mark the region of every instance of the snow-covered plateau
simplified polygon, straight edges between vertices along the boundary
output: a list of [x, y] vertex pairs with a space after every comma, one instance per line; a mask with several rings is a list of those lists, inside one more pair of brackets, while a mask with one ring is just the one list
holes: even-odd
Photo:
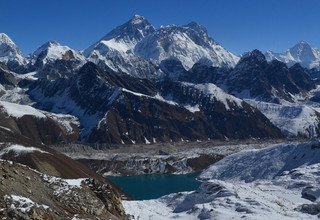
[[244, 150], [226, 157], [222, 160], [211, 166], [198, 177], [203, 183], [197, 190], [190, 192], [184, 192], [168, 195], [155, 200], [133, 201], [124, 201], [123, 204], [125, 209], [128, 214], [132, 215], [134, 219], [254, 219], [318, 219], [320, 212], [319, 196], [320, 196], [319, 180], [320, 176], [320, 142], [315, 141], [304, 143], [293, 143], [272, 145], [266, 148], [258, 149]]

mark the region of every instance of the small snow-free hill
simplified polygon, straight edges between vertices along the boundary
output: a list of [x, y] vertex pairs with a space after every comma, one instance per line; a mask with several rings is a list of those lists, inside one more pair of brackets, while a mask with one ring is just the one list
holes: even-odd
[[229, 156], [221, 160], [213, 165], [201, 174], [200, 179], [205, 182], [195, 191], [168, 195], [156, 200], [140, 201], [123, 201], [126, 212], [133, 215], [137, 218], [141, 218], [152, 217], [158, 219], [280, 219], [318, 219], [320, 212], [320, 187], [319, 183], [320, 153], [320, 142], [310, 142], [299, 144], [295, 143], [287, 144], [273, 145], [267, 148], [259, 150], [246, 150]]
[[0, 214], [3, 219], [24, 219], [28, 220], [35, 219], [93, 219], [98, 217], [100, 219], [120, 219], [124, 218], [124, 212], [120, 202], [120, 198], [118, 192], [113, 189], [110, 185], [100, 180], [84, 178], [70, 179], [63, 179], [33, 170], [26, 166], [9, 161], [0, 160], [0, 164], [1, 168], [0, 173], [1, 178], [0, 191]]
[[40, 143], [51, 144], [61, 142], [75, 142], [78, 138], [79, 131], [78, 130], [78, 122], [76, 118], [72, 116], [68, 115], [63, 115], [40, 111], [30, 106], [26, 105], [21, 105], [3, 101], [0, 101], [0, 134], [1, 132], [0, 139], [3, 141], [13, 141], [9, 139], [21, 137], [20, 138], [24, 139], [29, 139], [35, 143], [42, 144]]

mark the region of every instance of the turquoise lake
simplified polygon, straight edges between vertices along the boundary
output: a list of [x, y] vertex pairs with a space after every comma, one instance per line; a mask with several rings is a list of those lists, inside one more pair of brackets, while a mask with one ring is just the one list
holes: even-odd
[[135, 199], [138, 200], [155, 199], [167, 194], [188, 191], [197, 190], [201, 183], [195, 179], [200, 173], [193, 173], [189, 174], [183, 174], [179, 175], [169, 174], [155, 174], [132, 176], [110, 176], [106, 178], [112, 182]]

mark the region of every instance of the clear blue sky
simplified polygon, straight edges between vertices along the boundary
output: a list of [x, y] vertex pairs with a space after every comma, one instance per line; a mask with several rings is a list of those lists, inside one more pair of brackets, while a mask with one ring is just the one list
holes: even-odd
[[55, 40], [76, 49], [84, 49], [103, 36], [113, 28], [127, 21], [135, 14], [143, 15], [155, 26], [174, 24], [180, 25], [195, 21], [207, 27], [209, 34], [226, 48], [231, 51], [238, 54], [257, 48], [264, 51], [270, 49], [277, 51], [283, 50], [293, 45], [300, 40], [305, 40], [315, 47], [320, 48], [320, 0], [314, 0], [160, 0], [51, 0], [0, 0], [0, 32], [6, 33], [12, 38], [26, 55], [48, 40]]

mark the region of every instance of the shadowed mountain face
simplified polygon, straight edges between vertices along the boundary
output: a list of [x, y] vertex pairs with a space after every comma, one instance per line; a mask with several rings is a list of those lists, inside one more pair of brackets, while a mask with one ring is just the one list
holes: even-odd
[[[281, 133], [261, 114], [255, 109], [238, 99], [225, 93], [214, 85], [208, 85], [215, 88], [207, 91], [201, 87], [193, 89], [200, 97], [196, 95], [190, 95], [184, 100], [179, 98], [184, 96], [184, 89], [192, 90], [192, 87], [166, 80], [154, 83], [146, 79], [138, 79], [124, 74], [122, 75], [104, 71], [91, 62], [81, 68], [78, 74], [69, 79], [62, 79], [54, 82], [45, 80], [35, 82], [30, 88], [29, 94], [37, 103], [37, 107], [58, 113], [69, 113], [80, 119], [81, 141], [109, 143], [150, 143], [160, 141], [178, 141], [182, 139], [190, 140], [258, 137], [282, 137]], [[247, 123], [246, 129], [239, 129], [242, 125]]]
[[283, 63], [278, 61], [273, 61], [268, 63], [263, 54], [256, 50], [242, 57], [242, 58], [234, 69], [229, 74], [225, 82], [228, 87], [228, 91], [234, 94], [240, 94], [241, 98], [241, 92], [248, 91], [250, 96], [256, 98], [269, 101], [273, 100], [275, 98], [281, 98], [290, 101], [293, 95], [305, 92], [315, 88], [315, 85], [307, 71], [298, 64], [295, 65], [289, 68]]
[[163, 63], [162, 67], [169, 77], [183, 81], [194, 83], [213, 83], [219, 86], [229, 93], [241, 98], [255, 99], [270, 102], [279, 102], [279, 99], [286, 100], [293, 103], [294, 95], [305, 93], [315, 88], [315, 83], [311, 77], [309, 71], [298, 64], [288, 67], [285, 63], [275, 60], [268, 62], [263, 54], [259, 50], [255, 50], [244, 55], [235, 67], [236, 68], [225, 68], [209, 67], [199, 63], [194, 65], [193, 68], [188, 71], [184, 70], [179, 62], [175, 61], [167, 61]]
[[[146, 143], [188, 140], [282, 137], [281, 132], [257, 109], [249, 105], [244, 99], [277, 103], [281, 103], [285, 101], [294, 102], [298, 96], [303, 96], [316, 87], [310, 74], [317, 75], [316, 71], [308, 71], [298, 64], [289, 67], [278, 59], [272, 61], [258, 50], [251, 51], [240, 58], [229, 52], [208, 35], [206, 28], [195, 22], [180, 26], [174, 25], [156, 28], [142, 16], [136, 15], [127, 22], [111, 31], [91, 46], [81, 52], [53, 41], [46, 42], [26, 59], [9, 37], [1, 34], [0, 61], [3, 67], [0, 68], [0, 99], [9, 103], [3, 103], [4, 110], [12, 103], [31, 105], [44, 116], [38, 117], [28, 114], [14, 117], [17, 107], [9, 108], [3, 116], [3, 121], [10, 121], [9, 129], [37, 142], [50, 143], [68, 142], [113, 143], [121, 144]], [[303, 57], [308, 58], [311, 51], [316, 58], [316, 51], [303, 42], [290, 50], [291, 55], [297, 59]], [[16, 62], [27, 71], [34, 71], [27, 74], [17, 74], [18, 71], [9, 64], [12, 60]]]

